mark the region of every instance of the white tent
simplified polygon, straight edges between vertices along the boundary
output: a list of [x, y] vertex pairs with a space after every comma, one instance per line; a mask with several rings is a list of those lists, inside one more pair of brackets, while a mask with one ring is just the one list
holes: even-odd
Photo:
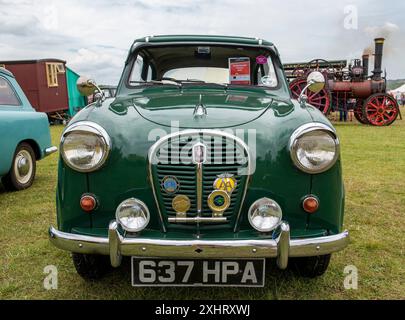
[[395, 95], [396, 94], [401, 93], [405, 93], [405, 84], [397, 88], [390, 91], [390, 93]]

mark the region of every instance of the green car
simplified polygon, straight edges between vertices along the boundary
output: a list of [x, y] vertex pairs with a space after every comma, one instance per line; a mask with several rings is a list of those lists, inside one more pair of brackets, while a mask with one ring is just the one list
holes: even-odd
[[62, 135], [57, 192], [57, 228], [49, 228], [50, 241], [57, 247], [71, 252], [77, 272], [86, 279], [100, 278], [112, 267], [119, 267], [123, 257], [131, 257], [132, 286], [263, 286], [265, 281], [265, 266], [275, 262], [281, 270], [293, 265], [302, 276], [315, 277], [326, 272], [332, 253], [345, 248], [350, 240], [348, 232], [342, 230], [344, 210], [344, 193], [338, 138], [332, 125], [316, 108], [306, 103], [309, 95], [322, 89], [325, 79], [318, 71], [311, 74], [299, 100], [292, 100], [277, 49], [273, 44], [262, 39], [218, 36], [154, 36], [137, 39], [130, 49], [115, 97], [106, 99], [94, 81], [83, 78], [78, 80], [78, 87], [84, 96], [99, 92], [96, 102], [88, 106], [75, 116]]
[[13, 74], [9, 71], [0, 67], [0, 175], [1, 181], [6, 190], [12, 191], [26, 189], [32, 185], [36, 174], [36, 161], [44, 158], [57, 150], [57, 148], [51, 145], [51, 140], [47, 115], [43, 113], [36, 112], [32, 107], [21, 88], [18, 84]]

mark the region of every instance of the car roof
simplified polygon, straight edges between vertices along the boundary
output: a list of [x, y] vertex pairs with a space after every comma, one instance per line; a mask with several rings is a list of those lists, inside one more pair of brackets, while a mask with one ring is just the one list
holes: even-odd
[[141, 38], [136, 39], [135, 42], [149, 42], [153, 43], [166, 42], [209, 42], [241, 44], [273, 46], [273, 43], [262, 39], [251, 37], [230, 36], [218, 35], [159, 35], [155, 36], [148, 36]]
[[4, 74], [14, 78], [14, 76], [12, 72], [2, 67], [0, 67], [0, 74]]

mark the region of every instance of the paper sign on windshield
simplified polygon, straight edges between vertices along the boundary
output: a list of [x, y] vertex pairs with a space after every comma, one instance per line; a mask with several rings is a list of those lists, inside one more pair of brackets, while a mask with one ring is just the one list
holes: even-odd
[[248, 57], [238, 57], [234, 58], [229, 58], [229, 66], [230, 78], [229, 80], [230, 84], [235, 84], [250, 85], [251, 82], [250, 77], [250, 58]]

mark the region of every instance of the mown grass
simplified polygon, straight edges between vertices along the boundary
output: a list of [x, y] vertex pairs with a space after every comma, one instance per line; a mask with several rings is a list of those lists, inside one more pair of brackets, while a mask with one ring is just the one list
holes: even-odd
[[[266, 278], [266, 286], [260, 289], [232, 288], [133, 288], [130, 284], [130, 268], [128, 260], [117, 270], [99, 282], [86, 282], [77, 275], [71, 261], [70, 255], [51, 246], [47, 238], [47, 227], [55, 221], [55, 197], [57, 154], [38, 163], [38, 174], [33, 187], [22, 192], [6, 193], [0, 184], [0, 299], [7, 299], [231, 299], [405, 299], [405, 256], [404, 252], [405, 234], [405, 120], [398, 120], [393, 126], [381, 128], [360, 125], [356, 122], [336, 125], [341, 140], [346, 194], [346, 208], [345, 227], [351, 231], [351, 244], [347, 249], [334, 255], [327, 273], [318, 279], [304, 279], [289, 271], [281, 272], [272, 265]], [[43, 270], [46, 265], [55, 265], [58, 269], [58, 289], [48, 291], [43, 288], [44, 275]], [[359, 268], [358, 290], [345, 290], [344, 285], [344, 267], [351, 264]], [[53, 143], [57, 145], [62, 129], [60, 125], [51, 128]]]

